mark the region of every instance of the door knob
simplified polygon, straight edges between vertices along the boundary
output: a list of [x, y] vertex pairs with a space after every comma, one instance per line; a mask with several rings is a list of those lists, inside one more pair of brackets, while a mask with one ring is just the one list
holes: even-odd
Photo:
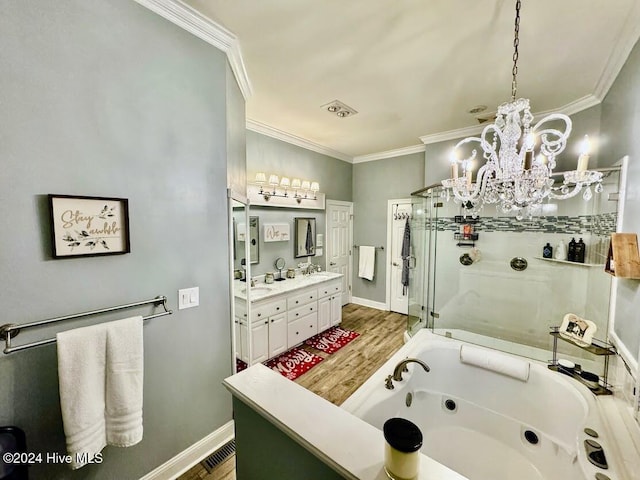
[[392, 265], [397, 267], [398, 266], [400, 265], [396, 262], [392, 262]]
[[337, 264], [334, 262], [330, 262], [329, 264], [330, 266], [334, 266]]

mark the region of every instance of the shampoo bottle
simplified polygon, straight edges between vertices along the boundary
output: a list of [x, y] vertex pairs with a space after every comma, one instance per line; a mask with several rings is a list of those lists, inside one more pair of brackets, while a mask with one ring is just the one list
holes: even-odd
[[563, 240], [561, 240], [558, 244], [555, 249], [555, 253], [554, 258], [558, 260], [567, 260], [567, 249], [565, 244]]
[[578, 242], [575, 245], [575, 251], [574, 260], [575, 262], [584, 263], [585, 261], [586, 246], [581, 237]]
[[553, 258], [553, 248], [548, 241], [547, 244], [543, 247], [543, 251], [542, 252], [543, 258]]
[[567, 258], [568, 261], [576, 261], [575, 259], [576, 247], [576, 243], [575, 238], [572, 238], [568, 245]]

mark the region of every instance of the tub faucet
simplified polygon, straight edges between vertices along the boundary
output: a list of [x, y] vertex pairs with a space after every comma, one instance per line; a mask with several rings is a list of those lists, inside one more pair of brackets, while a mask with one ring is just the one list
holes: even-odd
[[402, 381], [402, 372], [408, 372], [406, 365], [410, 363], [417, 363], [423, 368], [425, 372], [429, 372], [430, 368], [427, 364], [422, 361], [418, 359], [412, 358], [407, 358], [396, 365], [393, 374], [392, 379], [396, 381]]

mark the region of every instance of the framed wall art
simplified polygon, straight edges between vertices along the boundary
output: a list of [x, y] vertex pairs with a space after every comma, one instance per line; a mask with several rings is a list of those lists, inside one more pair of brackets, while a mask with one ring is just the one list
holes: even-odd
[[48, 194], [51, 223], [51, 229], [53, 253], [53, 258], [70, 258], [74, 257], [124, 254], [130, 252], [128, 200], [121, 198], [78, 196]]

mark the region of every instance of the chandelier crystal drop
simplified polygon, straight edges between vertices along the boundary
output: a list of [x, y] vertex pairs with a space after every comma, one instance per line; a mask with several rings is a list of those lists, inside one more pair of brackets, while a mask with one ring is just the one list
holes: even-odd
[[[592, 196], [590, 185], [596, 183], [595, 192], [599, 193], [602, 189], [602, 172], [587, 170], [589, 154], [589, 143], [586, 137], [576, 170], [565, 172], [562, 184], [556, 186], [553, 177], [553, 170], [556, 166], [556, 157], [565, 149], [572, 126], [571, 118], [562, 114], [551, 114], [534, 124], [529, 99], [521, 98], [516, 99], [517, 83], [517, 67], [521, 0], [516, 0], [516, 10], [512, 78], [512, 100], [499, 106], [495, 121], [484, 128], [480, 136], [464, 138], [455, 145], [451, 157], [451, 178], [442, 181], [448, 199], [452, 193], [455, 201], [462, 203], [475, 217], [485, 204], [495, 204], [500, 212], [516, 212], [517, 218], [530, 217], [540, 211], [542, 202], [547, 199], [565, 199], [575, 196], [586, 186], [583, 198], [588, 201]], [[467, 144], [480, 147], [485, 163], [478, 169], [474, 183], [473, 170], [478, 151], [474, 148], [466, 158], [461, 153]]]

